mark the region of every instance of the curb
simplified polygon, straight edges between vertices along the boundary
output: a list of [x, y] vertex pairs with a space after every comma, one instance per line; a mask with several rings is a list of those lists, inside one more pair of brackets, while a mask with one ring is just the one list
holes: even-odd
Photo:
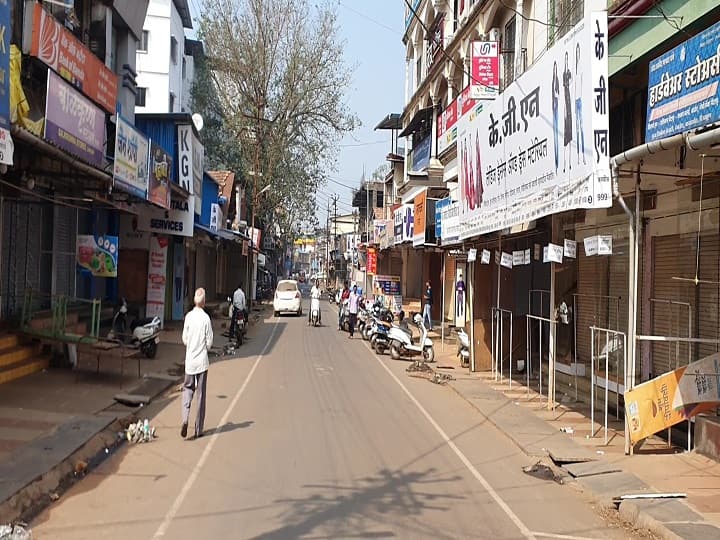
[[667, 528], [664, 524], [640, 509], [636, 504], [629, 501], [623, 501], [619, 506], [617, 510], [621, 518], [636, 528], [648, 530], [663, 540], [683, 540], [682, 538]]

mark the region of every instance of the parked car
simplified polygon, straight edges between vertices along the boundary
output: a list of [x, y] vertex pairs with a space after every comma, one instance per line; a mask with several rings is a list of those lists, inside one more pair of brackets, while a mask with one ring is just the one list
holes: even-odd
[[302, 306], [301, 293], [296, 280], [282, 280], [278, 282], [273, 301], [274, 313], [278, 317], [280, 313], [287, 312], [294, 313], [299, 316], [302, 315]]

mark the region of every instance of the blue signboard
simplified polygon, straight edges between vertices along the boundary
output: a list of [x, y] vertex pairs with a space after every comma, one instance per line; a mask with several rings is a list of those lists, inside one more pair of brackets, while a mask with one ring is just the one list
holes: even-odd
[[708, 125], [720, 120], [720, 23], [717, 23], [675, 48], [650, 63], [649, 68], [646, 141], [652, 141]]
[[435, 236], [439, 241], [442, 237], [442, 214], [443, 210], [450, 206], [451, 202], [451, 197], [447, 197], [437, 201], [435, 205]]
[[0, 36], [2, 43], [0, 46], [0, 128], [10, 129], [10, 108], [9, 104], [10, 96], [10, 91], [9, 87], [10, 79], [9, 65], [10, 53], [11, 22], [10, 3], [8, 0], [0, 0]]
[[431, 136], [429, 135], [415, 145], [412, 151], [412, 171], [420, 171], [428, 166], [430, 158], [431, 142]]

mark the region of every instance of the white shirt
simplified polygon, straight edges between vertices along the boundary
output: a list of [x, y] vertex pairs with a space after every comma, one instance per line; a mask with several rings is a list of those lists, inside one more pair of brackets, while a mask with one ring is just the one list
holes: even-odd
[[185, 366], [185, 373], [189, 375], [195, 375], [208, 370], [209, 366], [208, 350], [212, 347], [213, 341], [213, 334], [211, 322], [207, 313], [202, 308], [196, 307], [185, 316], [182, 339], [183, 343], [186, 347]]
[[313, 287], [310, 294], [312, 299], [319, 299], [323, 296], [320, 290], [317, 286], [313, 286]]
[[246, 298], [244, 293], [242, 289], [238, 288], [234, 293], [233, 298], [233, 306], [237, 309], [242, 310], [246, 310]]

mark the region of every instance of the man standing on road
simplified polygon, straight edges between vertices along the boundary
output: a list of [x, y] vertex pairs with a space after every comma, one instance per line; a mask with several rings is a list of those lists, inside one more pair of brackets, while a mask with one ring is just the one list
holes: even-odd
[[425, 285], [425, 291], [423, 299], [424, 300], [423, 315], [423, 321], [429, 331], [433, 330], [432, 329], [432, 316], [431, 312], [433, 299], [432, 296], [432, 289], [429, 281], [427, 281]]
[[343, 307], [344, 301], [348, 299], [350, 294], [350, 291], [348, 287], [348, 283], [346, 280], [344, 283], [343, 289], [341, 293], [339, 306], [338, 313], [338, 330], [342, 330], [341, 325], [343, 311]]
[[240, 284], [235, 291], [233, 295], [232, 303], [233, 307], [233, 312], [231, 321], [230, 332], [230, 338], [234, 338], [237, 327], [236, 310], [241, 312], [245, 315], [245, 319], [247, 322], [247, 316], [246, 312], [247, 304], [245, 294]]
[[359, 307], [360, 297], [357, 290], [357, 285], [354, 285], [352, 291], [349, 295], [348, 300], [349, 322], [349, 339], [353, 339], [352, 338], [354, 334], [354, 330], [357, 319], [358, 311]]
[[213, 343], [213, 332], [210, 318], [204, 309], [205, 303], [205, 292], [204, 288], [198, 288], [194, 296], [194, 308], [185, 317], [182, 340], [186, 347], [185, 368], [185, 377], [183, 385], [181, 437], [186, 438], [192, 397], [197, 392], [197, 412], [194, 435], [196, 439], [202, 436], [205, 412], [206, 399], [207, 374], [209, 367], [208, 353]]

